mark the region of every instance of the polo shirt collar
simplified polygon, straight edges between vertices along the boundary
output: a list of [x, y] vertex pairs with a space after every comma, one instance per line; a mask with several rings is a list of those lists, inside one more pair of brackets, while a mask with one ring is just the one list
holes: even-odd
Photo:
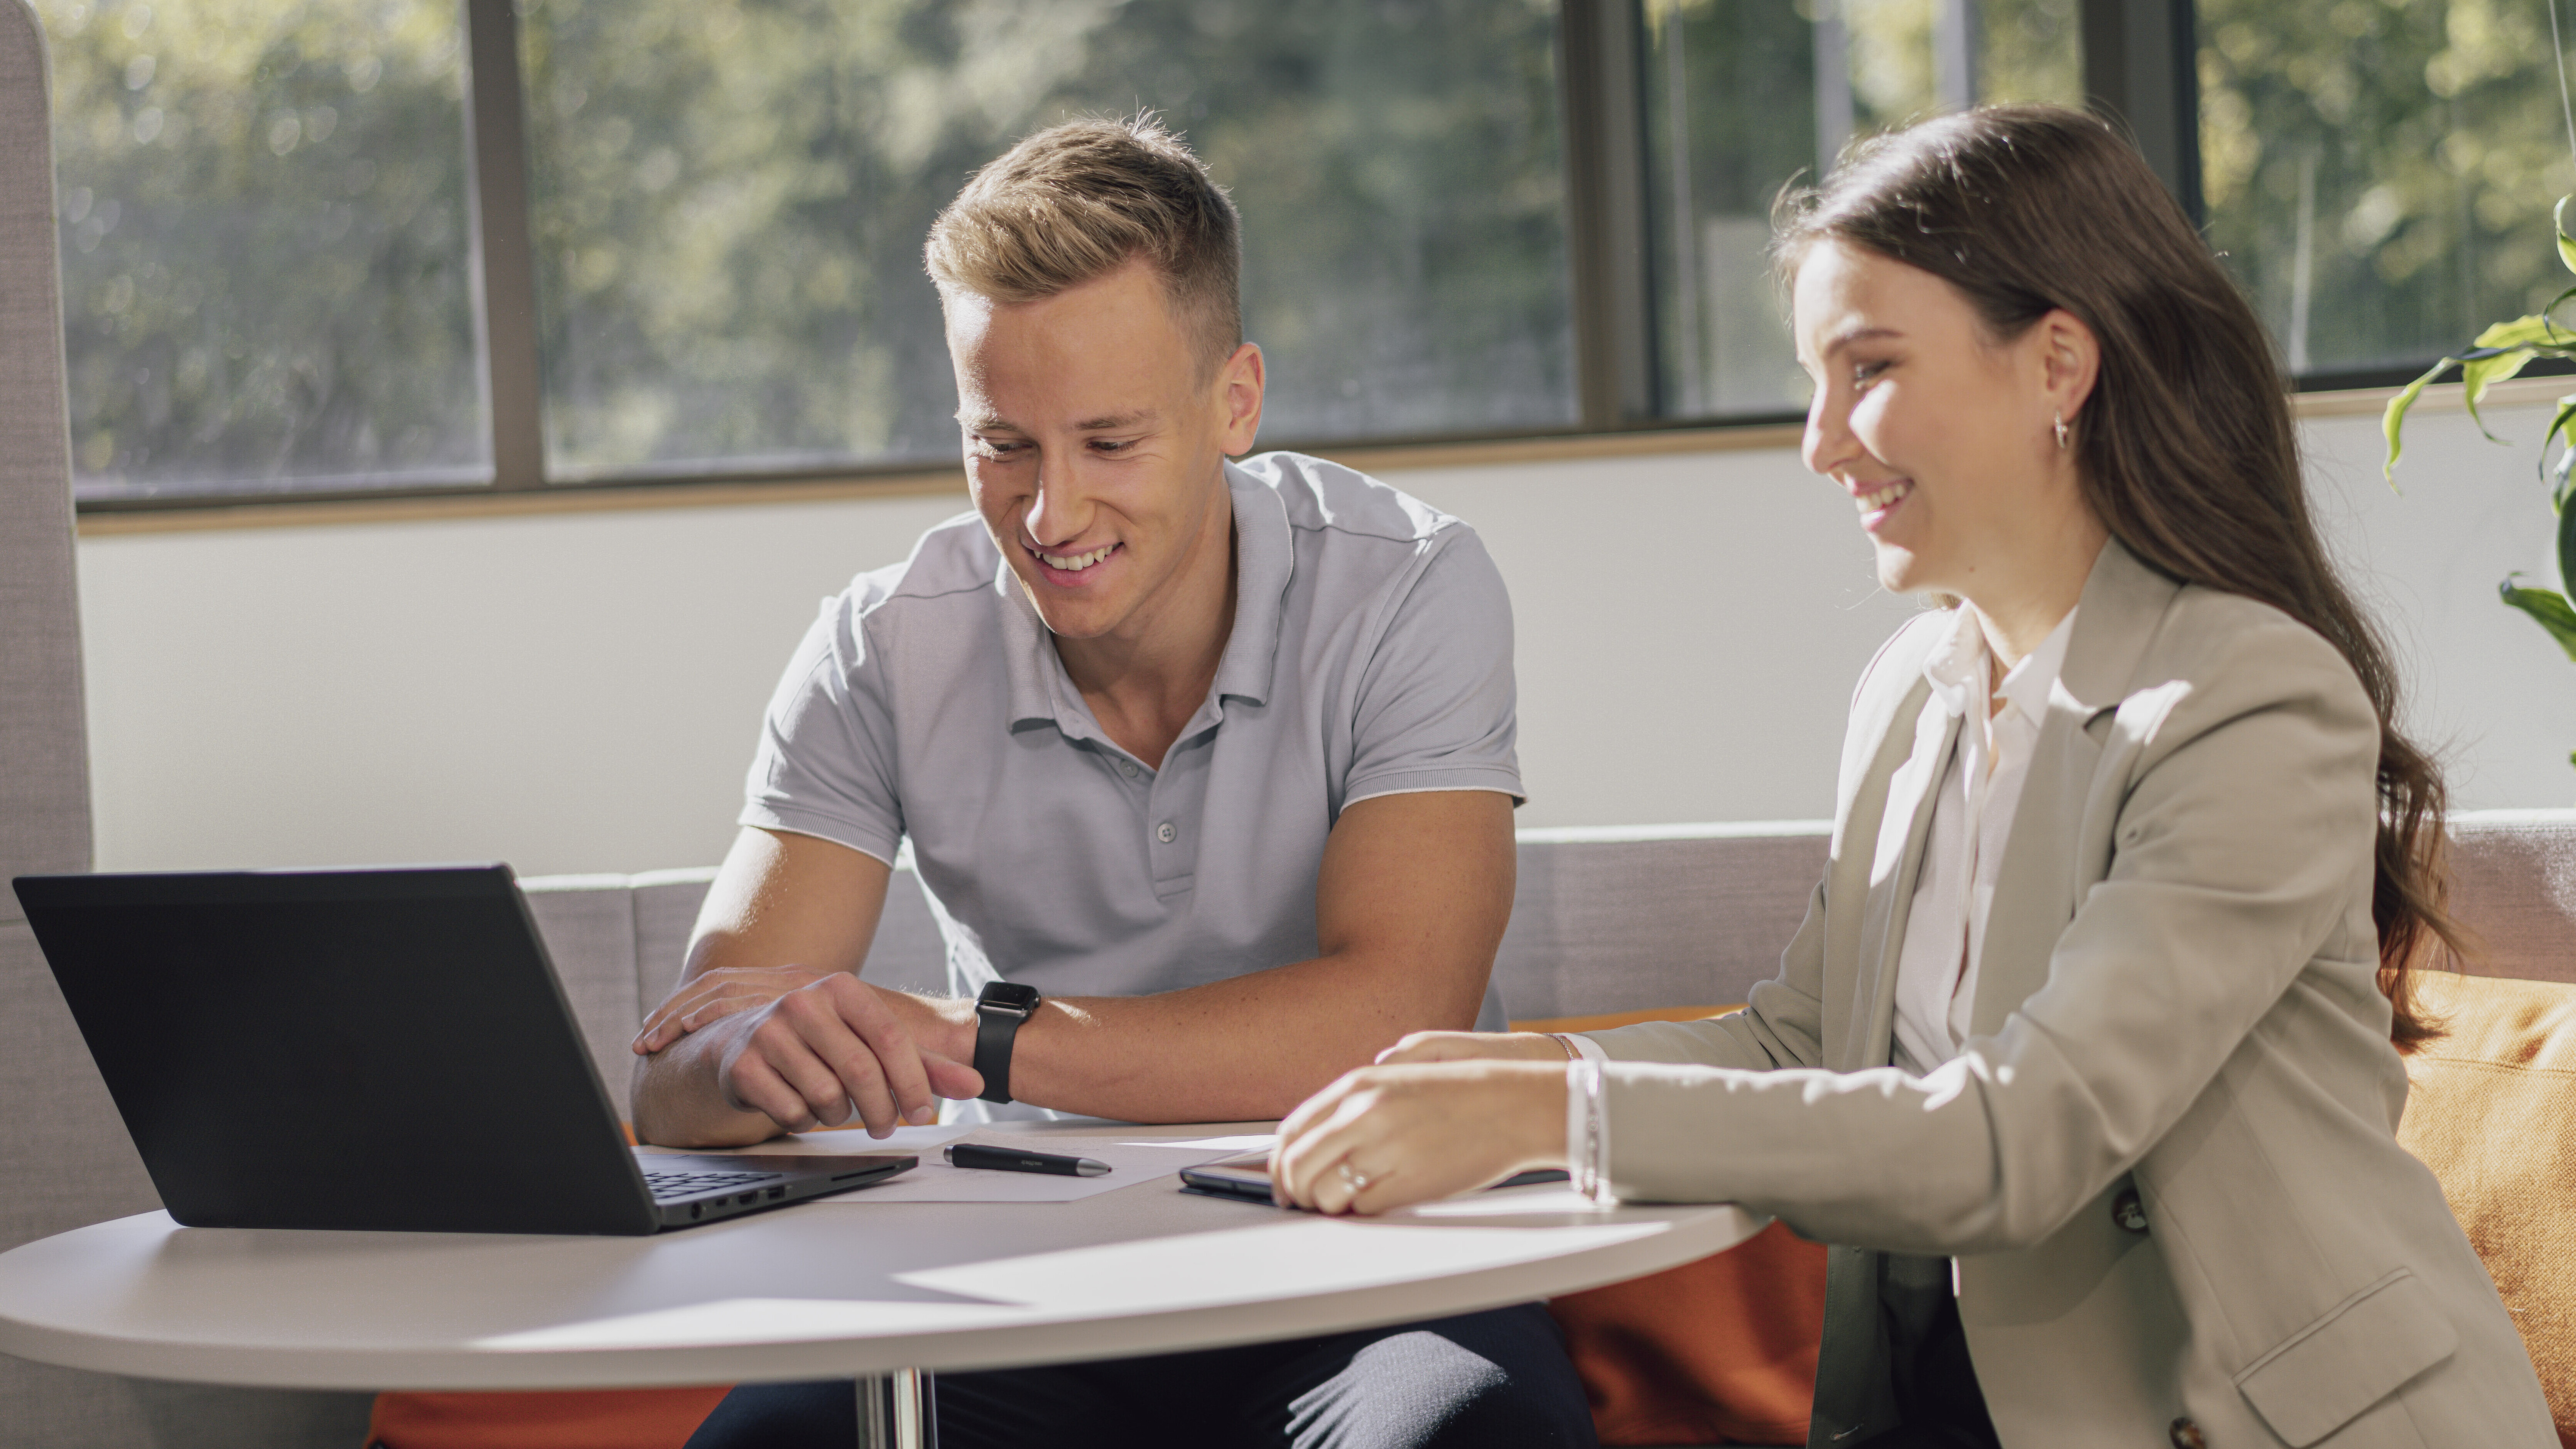
[[1224, 466], [1235, 522], [1237, 593], [1233, 625], [1210, 692], [1218, 700], [1231, 696], [1256, 704], [1266, 703], [1271, 689], [1283, 619], [1285, 595], [1293, 573], [1294, 541], [1285, 503], [1278, 492], [1229, 462]]
[[[1223, 467], [1233, 518], [1237, 594], [1233, 626], [1219, 662], [1211, 694], [1219, 719], [1226, 696], [1266, 704], [1276, 662], [1286, 591], [1293, 573], [1294, 543], [1285, 505], [1277, 492], [1228, 461]], [[1063, 666], [1052, 637], [1005, 558], [997, 557], [993, 588], [999, 610], [1013, 726], [1028, 722], [1053, 723], [1071, 737], [1097, 737], [1097, 730]]]

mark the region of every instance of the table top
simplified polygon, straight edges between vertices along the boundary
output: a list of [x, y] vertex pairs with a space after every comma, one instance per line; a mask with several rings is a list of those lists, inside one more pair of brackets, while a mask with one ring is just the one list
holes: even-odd
[[[1625, 1280], [1726, 1250], [1766, 1221], [1729, 1205], [1593, 1208], [1563, 1186], [1506, 1189], [1371, 1219], [1334, 1219], [1183, 1193], [1169, 1175], [1073, 1203], [866, 1204], [864, 1191], [650, 1238], [604, 1238], [183, 1228], [159, 1211], [74, 1230], [0, 1254], [0, 1351], [59, 1365], [164, 1379], [323, 1389], [559, 1388], [813, 1379], [914, 1368], [971, 1369], [1130, 1356], [1308, 1335], [1485, 1309]], [[1025, 1123], [1075, 1146], [1086, 1136], [1133, 1140], [1266, 1130], [1267, 1124], [1140, 1127]], [[850, 1137], [829, 1133], [815, 1147], [851, 1151]]]

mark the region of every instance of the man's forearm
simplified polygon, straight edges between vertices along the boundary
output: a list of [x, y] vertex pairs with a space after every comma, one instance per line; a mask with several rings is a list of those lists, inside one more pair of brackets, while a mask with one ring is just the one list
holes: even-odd
[[[1140, 1122], [1235, 1121], [1277, 1118], [1346, 1070], [1363, 1065], [1411, 1031], [1472, 1028], [1483, 995], [1486, 972], [1458, 969], [1428, 972], [1423, 965], [1355, 954], [1319, 958], [1178, 991], [1138, 998], [1073, 998], [1047, 1001], [1018, 1034], [1010, 1078], [1015, 1098], [1055, 1110]], [[950, 1037], [951, 1050], [972, 1059], [972, 1022]]]

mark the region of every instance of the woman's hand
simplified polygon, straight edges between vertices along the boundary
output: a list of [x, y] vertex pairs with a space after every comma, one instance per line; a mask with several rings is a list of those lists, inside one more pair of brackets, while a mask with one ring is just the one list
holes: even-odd
[[1464, 1031], [1428, 1031], [1409, 1034], [1374, 1058], [1379, 1065], [1475, 1060], [1515, 1060], [1564, 1062], [1568, 1058], [1564, 1045], [1551, 1035], [1535, 1033], [1497, 1033]]
[[[1350, 1071], [1299, 1107], [1282, 1123], [1271, 1166], [1276, 1200], [1329, 1213], [1377, 1213], [1489, 1185], [1524, 1170], [1565, 1165], [1566, 1076], [1560, 1048], [1558, 1061], [1471, 1060], [1374, 1066]], [[1429, 1033], [1422, 1036], [1468, 1036], [1464, 1033]]]

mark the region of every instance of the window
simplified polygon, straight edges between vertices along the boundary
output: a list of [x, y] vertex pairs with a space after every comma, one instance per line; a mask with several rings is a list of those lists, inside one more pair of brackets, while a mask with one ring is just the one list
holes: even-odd
[[2082, 84], [2076, 0], [1830, 0], [1793, 9], [1774, 0], [1660, 0], [1647, 6], [1642, 68], [1657, 350], [1657, 405], [1666, 417], [1688, 419], [1778, 415], [1803, 409], [1809, 388], [1795, 362], [1781, 297], [1766, 256], [1772, 202], [1786, 184], [1822, 175], [1847, 140], [1943, 109], [2006, 98], [2081, 104]]
[[37, 0], [52, 46], [76, 493], [93, 509], [227, 498], [838, 474], [946, 463], [956, 456], [948, 362], [919, 248], [930, 219], [972, 169], [1022, 135], [1066, 116], [1160, 110], [1234, 192], [1246, 220], [1245, 323], [1272, 360], [1266, 441], [1313, 445], [1779, 420], [1805, 398], [1764, 254], [1772, 198], [1855, 136], [1968, 100], [2096, 98], [2139, 116], [2148, 156], [2196, 206], [2301, 377], [2321, 386], [2413, 372], [2491, 317], [2541, 302], [2558, 276], [2532, 235], [2566, 173], [2547, 11], [2514, 0], [1304, 0], [991, 0]]
[[532, 0], [522, 8], [550, 471], [560, 479], [727, 467], [794, 468], [955, 458], [954, 398], [935, 293], [920, 264], [924, 232], [965, 176], [1024, 134], [1069, 116], [1160, 110], [1231, 189], [1246, 220], [1246, 329], [1270, 355], [1269, 436], [1313, 439], [1542, 430], [1574, 420], [1552, 2], [1310, 0], [1294, 6], [1215, 0], [962, 6], [927, 0], [702, 3], [698, 0]]
[[2569, 189], [2570, 140], [2553, 63], [2550, 12], [2539, 4], [2476, 0], [2411, 3], [2365, 0], [2289, 5], [2250, 0], [2199, 0], [2201, 149], [2211, 237], [2253, 298], [2296, 375], [2361, 382], [2420, 372], [2430, 359], [2461, 347], [2493, 318], [2539, 310], [2568, 280], [2544, 240], [2550, 206]]
[[71, 435], [80, 498], [89, 500], [475, 482], [489, 473], [472, 312], [457, 10], [429, 0], [102, 0], [38, 0], [51, 54]]

